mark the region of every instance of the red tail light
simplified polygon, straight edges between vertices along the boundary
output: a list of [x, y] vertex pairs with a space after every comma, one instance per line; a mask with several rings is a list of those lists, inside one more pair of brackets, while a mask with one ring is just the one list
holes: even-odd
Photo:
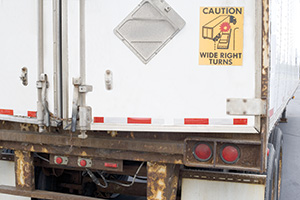
[[223, 145], [223, 147], [221, 149], [221, 155], [220, 155], [222, 160], [226, 163], [229, 164], [233, 164], [237, 162], [239, 160], [240, 156], [240, 151], [238, 147], [234, 145]]
[[63, 160], [61, 157], [57, 157], [55, 161], [57, 165], [58, 164], [62, 164]]
[[87, 161], [83, 159], [80, 161], [80, 165], [83, 167], [85, 167], [87, 165]]
[[194, 157], [198, 160], [202, 162], [205, 162], [211, 159], [212, 155], [212, 148], [209, 144], [203, 143], [199, 143], [195, 145], [193, 153]]

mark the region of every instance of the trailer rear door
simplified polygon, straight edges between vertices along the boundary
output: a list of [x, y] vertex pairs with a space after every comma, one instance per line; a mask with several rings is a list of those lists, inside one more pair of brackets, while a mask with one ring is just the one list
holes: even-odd
[[[84, 84], [93, 86], [93, 91], [86, 94], [86, 104], [92, 108], [92, 130], [99, 130], [170, 131], [185, 132], [234, 132], [257, 133], [259, 125], [257, 118], [254, 114], [246, 115], [242, 113], [231, 116], [227, 109], [228, 99], [260, 99], [260, 81], [259, 76], [261, 60], [260, 31], [257, 25], [257, 19], [261, 20], [255, 5], [255, 1], [233, 1], [210, 0], [199, 1], [193, 0], [188, 2], [177, 0], [167, 2], [155, 0], [151, 1], [89, 0], [82, 4], [78, 1], [69, 1], [65, 8], [65, 28], [64, 37], [68, 37], [68, 42], [64, 47], [68, 65], [63, 68], [68, 68], [69, 74], [66, 79], [69, 85], [69, 102], [72, 103], [73, 91], [72, 78], [83, 78]], [[204, 38], [203, 31], [207, 23], [222, 15], [226, 15], [226, 21], [218, 22], [214, 38]], [[226, 45], [219, 45], [221, 32], [227, 35]], [[80, 6], [85, 7], [80, 15]], [[68, 110], [71, 116], [71, 103]]]
[[0, 65], [1, 70], [0, 77], [1, 90], [0, 109], [0, 119], [6, 119], [14, 121], [25, 121], [30, 118], [34, 119], [36, 117], [38, 96], [37, 93], [37, 82], [41, 73], [45, 74], [48, 78], [47, 88], [44, 95], [49, 104], [49, 109], [53, 114], [57, 116], [58, 112], [55, 108], [57, 108], [57, 98], [55, 102], [53, 97], [57, 95], [57, 81], [54, 76], [58, 74], [57, 65], [55, 57], [58, 43], [55, 39], [54, 31], [55, 27], [54, 19], [55, 13], [54, 3], [51, 1], [42, 1], [30, 0], [25, 1], [19, 0], [12, 1], [10, 0], [2, 0], [0, 4], [0, 24], [1, 28], [0, 35], [0, 56], [1, 54]]

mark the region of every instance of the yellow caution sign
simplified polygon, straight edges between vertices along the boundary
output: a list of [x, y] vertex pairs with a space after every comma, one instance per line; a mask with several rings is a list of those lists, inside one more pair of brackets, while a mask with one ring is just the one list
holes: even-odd
[[244, 16], [244, 8], [240, 7], [200, 7], [200, 37], [199, 60], [199, 65], [231, 66], [243, 66], [243, 38]]

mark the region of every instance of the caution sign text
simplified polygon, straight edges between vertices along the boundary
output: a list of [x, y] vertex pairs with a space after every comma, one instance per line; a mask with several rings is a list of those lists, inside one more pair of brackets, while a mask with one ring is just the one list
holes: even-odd
[[243, 66], [243, 46], [244, 8], [240, 7], [200, 7], [200, 37], [199, 60], [199, 65], [205, 65], [228, 66]]

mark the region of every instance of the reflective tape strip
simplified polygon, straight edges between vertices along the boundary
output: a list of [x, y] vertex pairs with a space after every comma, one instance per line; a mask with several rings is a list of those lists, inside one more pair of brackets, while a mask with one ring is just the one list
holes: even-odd
[[37, 112], [35, 111], [28, 111], [27, 114], [28, 117], [31, 117], [36, 118], [37, 116]]
[[184, 124], [187, 125], [209, 125], [209, 119], [207, 118], [185, 118], [184, 120]]
[[127, 123], [130, 124], [151, 124], [152, 121], [151, 118], [127, 118]]
[[14, 111], [10, 109], [0, 109], [0, 114], [7, 115], [14, 115]]
[[93, 122], [99, 124], [103, 123], [106, 124], [149, 124], [160, 125], [164, 125], [165, 121], [164, 119], [160, 119], [144, 118], [135, 118], [129, 117], [125, 118], [119, 117], [94, 117]]
[[247, 125], [248, 123], [248, 119], [233, 119], [233, 124], [236, 125]]
[[127, 118], [112, 117], [104, 117], [104, 123], [115, 124], [127, 124]]
[[215, 118], [211, 118], [209, 122], [210, 122], [209, 125], [233, 125], [233, 119], [227, 118], [221, 119]]
[[188, 125], [192, 126], [203, 125], [217, 125], [215, 126], [222, 125], [248, 125], [248, 119], [244, 118], [239, 119], [225, 118], [186, 118], [182, 119], [174, 119], [174, 125], [184, 125], [188, 126]]
[[94, 123], [104, 123], [104, 117], [94, 117]]
[[[193, 126], [202, 125], [248, 125], [248, 119], [246, 118], [234, 118], [236, 119], [228, 118], [183, 118], [179, 119], [174, 119], [173, 125], [182, 125], [180, 126], [187, 125]], [[126, 117], [128, 118], [122, 117], [94, 117], [94, 123], [101, 124], [139, 124], [144, 125], [148, 124], [157, 125], [166, 125], [164, 119], [141, 118], [135, 117]]]

